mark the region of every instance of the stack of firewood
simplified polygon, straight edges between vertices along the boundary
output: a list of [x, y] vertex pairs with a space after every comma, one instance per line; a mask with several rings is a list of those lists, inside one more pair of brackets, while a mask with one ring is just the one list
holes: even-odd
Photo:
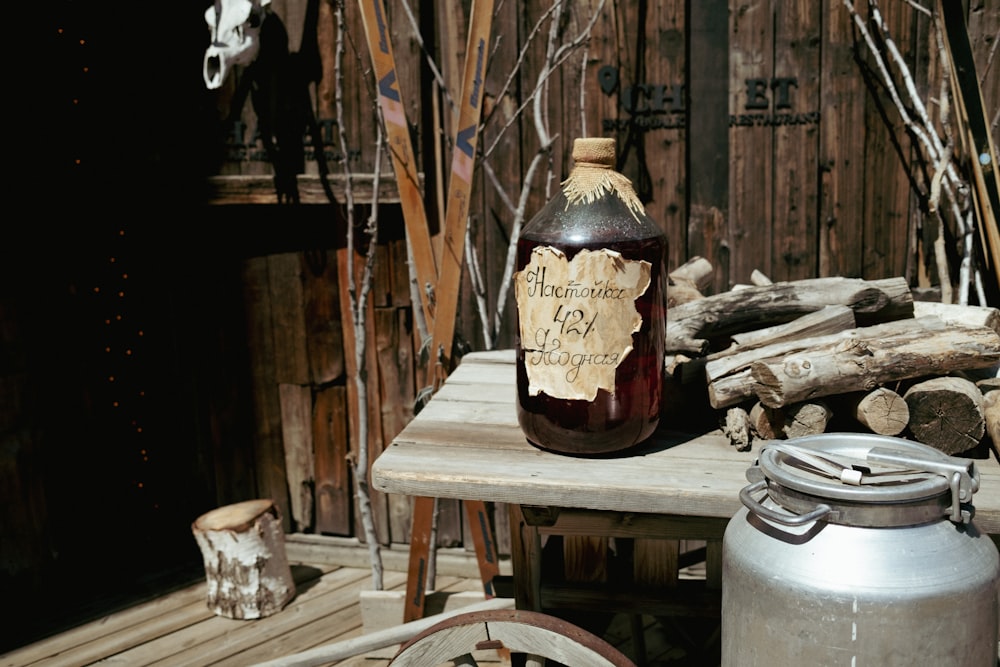
[[1000, 312], [997, 308], [915, 301], [906, 279], [863, 280], [834, 277], [774, 283], [755, 273], [752, 284], [711, 296], [701, 296], [711, 279], [711, 264], [697, 257], [671, 273], [666, 332], [666, 384], [664, 401], [666, 422], [685, 430], [698, 415], [711, 417], [739, 450], [750, 450], [752, 440], [799, 437], [831, 430], [851, 430], [903, 437], [930, 445], [948, 454], [964, 454], [992, 442], [1000, 446]]

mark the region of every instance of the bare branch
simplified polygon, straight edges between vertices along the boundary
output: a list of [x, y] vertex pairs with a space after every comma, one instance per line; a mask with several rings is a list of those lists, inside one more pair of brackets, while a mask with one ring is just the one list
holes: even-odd
[[357, 370], [355, 382], [358, 393], [358, 451], [349, 456], [355, 482], [355, 495], [368, 547], [372, 571], [373, 590], [382, 590], [384, 586], [382, 561], [379, 541], [376, 534], [368, 485], [368, 426], [365, 316], [367, 299], [372, 279], [371, 270], [374, 258], [378, 203], [377, 198], [380, 160], [382, 152], [382, 125], [378, 124], [375, 180], [371, 215], [366, 228], [371, 237], [360, 295], [355, 281], [354, 258], [354, 201], [348, 147], [343, 110], [343, 62], [345, 31], [344, 3], [338, 2], [336, 6], [337, 30], [335, 60], [335, 100], [340, 148], [344, 159], [346, 214], [348, 292], [350, 300], [352, 325], [355, 333], [355, 347], [353, 351]]

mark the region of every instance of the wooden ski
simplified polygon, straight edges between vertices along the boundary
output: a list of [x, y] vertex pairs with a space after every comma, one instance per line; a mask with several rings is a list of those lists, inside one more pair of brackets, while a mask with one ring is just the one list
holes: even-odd
[[973, 193], [979, 225], [979, 231], [987, 260], [1000, 286], [1000, 230], [997, 225], [997, 215], [1000, 210], [1000, 191], [996, 148], [990, 132], [963, 11], [963, 4], [944, 0], [939, 0], [937, 8], [944, 20], [947, 48], [952, 64], [952, 81], [959, 107], [960, 127], [963, 146], [970, 159], [969, 168], [973, 175]]
[[480, 119], [493, 10], [493, 0], [473, 0], [465, 58], [462, 88], [459, 100], [459, 117], [454, 140], [446, 209], [445, 225], [438, 283], [435, 293], [437, 302], [434, 322], [430, 360], [427, 367], [428, 379], [425, 385], [434, 387], [450, 373], [453, 363], [452, 350], [464, 259], [464, 249]]
[[[446, 229], [450, 230], [450, 242], [446, 237], [443, 275], [439, 279], [417, 173], [382, 0], [359, 0], [368, 44], [377, 80], [378, 100], [383, 113], [407, 231], [414, 257], [426, 322], [433, 333], [431, 358], [428, 362], [428, 378], [434, 378], [440, 367], [435, 352], [440, 346], [450, 364], [464, 249], [464, 241], [487, 52], [493, 7], [491, 0], [484, 3], [481, 11], [473, 7], [459, 125], [447, 206]], [[432, 549], [431, 537], [434, 508], [434, 498], [416, 496], [414, 500], [406, 596], [404, 600], [404, 622], [422, 618]], [[493, 598], [493, 579], [500, 573], [485, 502], [463, 501], [475, 547], [485, 595]], [[446, 313], [434, 304], [441, 295], [446, 295]], [[475, 61], [468, 57], [474, 47], [476, 51]], [[446, 321], [448, 325], [439, 330], [439, 321]]]
[[437, 281], [437, 267], [406, 115], [399, 84], [383, 0], [359, 0], [367, 42], [376, 77], [378, 102], [381, 109], [400, 197], [405, 226], [410, 245], [425, 318], [430, 328], [434, 319], [434, 292]]
[[[439, 275], [435, 290], [436, 302], [432, 331], [432, 338], [425, 385], [436, 389], [451, 370], [453, 341], [464, 258], [464, 247], [467, 228], [468, 203], [471, 192], [493, 8], [493, 0], [474, 0], [472, 4], [458, 122], [454, 145], [446, 208], [445, 229]], [[415, 498], [406, 599], [404, 606], [404, 622], [422, 617], [424, 596], [418, 587], [426, 586], [426, 570], [431, 546], [427, 537], [431, 532], [434, 499], [429, 498]], [[500, 572], [492, 532], [484, 501], [464, 500], [463, 504], [474, 543], [485, 597], [493, 597], [493, 580]]]

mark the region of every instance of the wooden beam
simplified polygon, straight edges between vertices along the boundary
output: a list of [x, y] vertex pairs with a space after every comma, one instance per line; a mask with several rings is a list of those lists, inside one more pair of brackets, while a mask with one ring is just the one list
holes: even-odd
[[[211, 205], [257, 205], [278, 204], [272, 176], [267, 175], [231, 175], [209, 177], [206, 182], [207, 203]], [[301, 204], [330, 204], [318, 175], [304, 175], [297, 176]], [[352, 174], [351, 180], [354, 202], [367, 204], [376, 200], [373, 174]], [[400, 204], [400, 198], [395, 176], [384, 174], [379, 179], [377, 202], [384, 204]], [[328, 180], [338, 203], [346, 203], [345, 192], [346, 176], [342, 174], [330, 174]]]

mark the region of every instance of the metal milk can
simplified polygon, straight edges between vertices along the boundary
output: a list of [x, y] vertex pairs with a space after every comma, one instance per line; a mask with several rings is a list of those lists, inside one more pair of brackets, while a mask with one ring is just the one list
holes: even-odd
[[949, 456], [931, 447], [894, 437], [855, 433], [831, 433], [765, 443], [746, 477], [751, 483], [739, 493], [743, 506], [734, 516], [724, 532], [722, 598], [722, 666], [729, 667], [796, 665], [862, 667], [918, 666], [993, 667], [998, 664], [998, 589], [1000, 558], [992, 540], [975, 527], [971, 502], [981, 480], [973, 460]]

